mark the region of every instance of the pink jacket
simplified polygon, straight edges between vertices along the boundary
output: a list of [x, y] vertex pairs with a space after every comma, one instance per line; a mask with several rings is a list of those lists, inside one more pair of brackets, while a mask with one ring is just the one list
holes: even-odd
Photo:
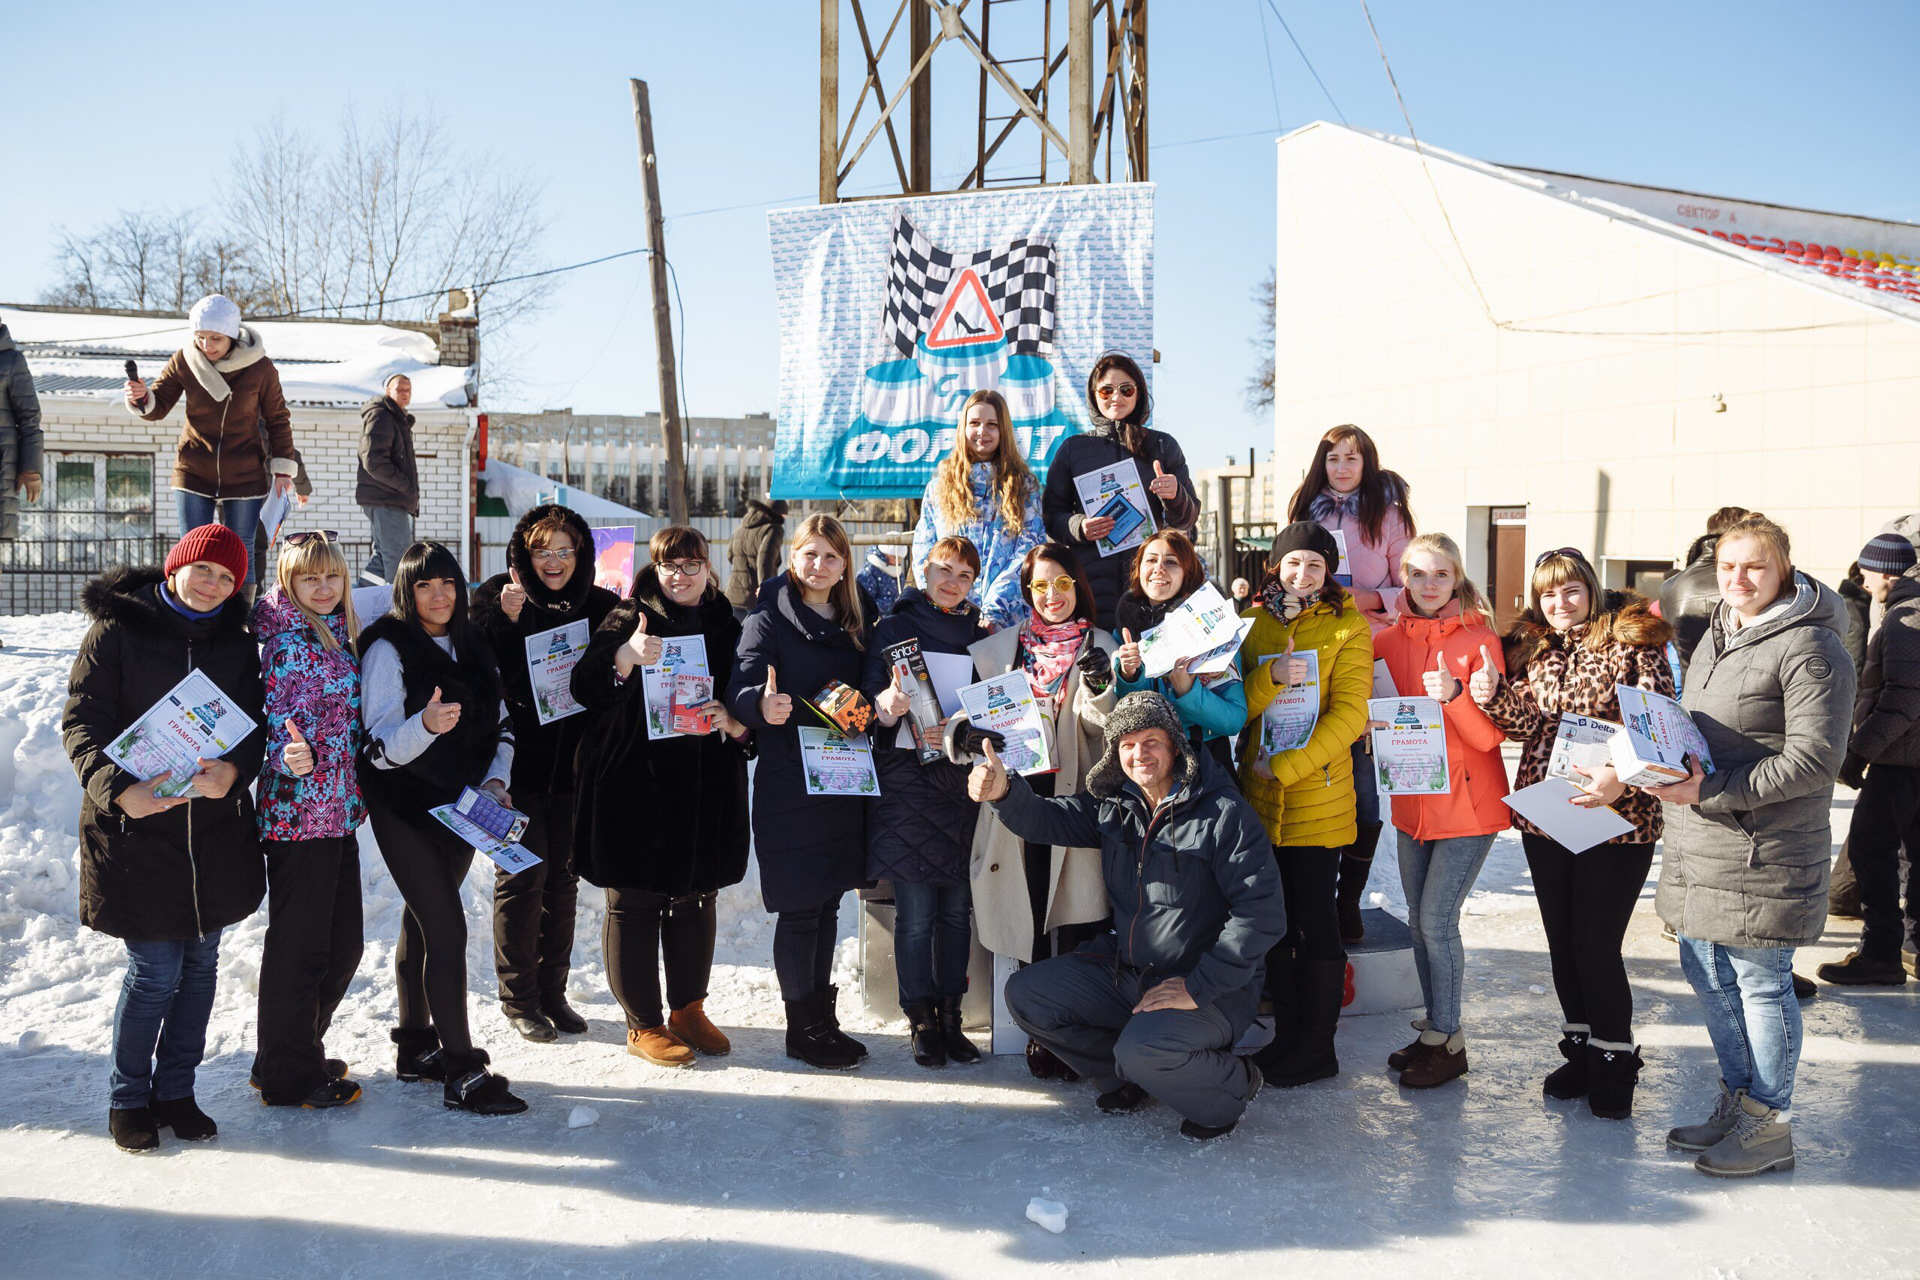
[[[1382, 608], [1377, 611], [1362, 611], [1376, 636], [1400, 615], [1403, 589], [1400, 567], [1401, 555], [1411, 536], [1400, 507], [1390, 507], [1382, 523], [1382, 538], [1377, 544], [1368, 541], [1357, 515], [1340, 507], [1325, 515], [1316, 514], [1314, 518], [1326, 528], [1343, 533], [1346, 545], [1346, 568], [1354, 586], [1378, 592], [1382, 598]], [[1328, 500], [1324, 494], [1315, 500], [1317, 508]]]

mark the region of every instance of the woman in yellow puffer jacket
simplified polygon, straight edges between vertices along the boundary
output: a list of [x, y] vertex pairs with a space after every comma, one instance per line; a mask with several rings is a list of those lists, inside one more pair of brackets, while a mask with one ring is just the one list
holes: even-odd
[[[1274, 539], [1264, 584], [1249, 615], [1255, 622], [1240, 650], [1250, 722], [1242, 737], [1240, 780], [1243, 792], [1267, 828], [1284, 886], [1288, 933], [1268, 955], [1266, 980], [1274, 1009], [1276, 1039], [1254, 1059], [1268, 1082], [1288, 1088], [1331, 1076], [1339, 1070], [1332, 1042], [1344, 994], [1346, 959], [1336, 908], [1336, 884], [1341, 852], [1355, 840], [1357, 829], [1351, 745], [1366, 728], [1373, 664], [1371, 627], [1330, 572], [1339, 560], [1334, 537], [1316, 522], [1297, 522], [1284, 527]], [[1318, 717], [1304, 745], [1267, 756], [1261, 750], [1262, 716], [1282, 689], [1311, 677], [1319, 683]]]

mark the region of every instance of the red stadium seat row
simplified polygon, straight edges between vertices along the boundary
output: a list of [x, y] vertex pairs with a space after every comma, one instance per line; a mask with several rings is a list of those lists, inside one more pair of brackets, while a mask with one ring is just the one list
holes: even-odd
[[1829, 275], [1864, 287], [1894, 294], [1920, 301], [1920, 264], [1905, 256], [1861, 249], [1734, 233], [1694, 226], [1695, 232], [1758, 252], [1776, 254], [1798, 264], [1817, 268]]

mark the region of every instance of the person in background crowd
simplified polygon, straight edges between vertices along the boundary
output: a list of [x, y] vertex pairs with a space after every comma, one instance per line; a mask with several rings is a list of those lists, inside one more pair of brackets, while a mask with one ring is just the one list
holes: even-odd
[[214, 998], [221, 931], [254, 913], [266, 892], [266, 879], [249, 787], [260, 766], [266, 735], [252, 732], [223, 758], [197, 760], [188, 794], [167, 794], [172, 770], [143, 780], [117, 765], [107, 749], [192, 671], [198, 671], [257, 724], [264, 714], [259, 655], [246, 628], [247, 607], [235, 593], [248, 568], [245, 543], [232, 531], [213, 524], [190, 529], [171, 549], [162, 568], [119, 568], [92, 580], [82, 598], [91, 622], [73, 665], [61, 732], [80, 784], [80, 923], [124, 942], [129, 964], [113, 1022], [110, 1133], [120, 1149], [137, 1152], [157, 1149], [161, 1127], [185, 1142], [216, 1137], [218, 1125], [195, 1104], [194, 1087]]
[[1855, 561], [1849, 565], [1845, 575], [1837, 587], [1845, 611], [1845, 628], [1843, 634], [1843, 642], [1857, 677], [1864, 671], [1867, 639], [1872, 629], [1871, 614], [1875, 599], [1866, 586], [1864, 575], [1859, 562]]
[[816, 1068], [849, 1069], [867, 1055], [865, 1046], [840, 1030], [836, 1009], [838, 990], [831, 982], [839, 903], [847, 891], [865, 885], [867, 800], [854, 795], [808, 794], [799, 730], [813, 715], [797, 703], [817, 699], [834, 682], [857, 688], [863, 676], [875, 609], [853, 578], [851, 548], [842, 525], [832, 517], [817, 513], [801, 521], [789, 547], [788, 571], [765, 579], [744, 627], [726, 699], [731, 715], [752, 730], [759, 756], [752, 796], [752, 826], [764, 907], [777, 916], [773, 945], [774, 963], [787, 1014], [786, 1054]]
[[1695, 1169], [1721, 1177], [1742, 1177], [1794, 1166], [1789, 1116], [1803, 1029], [1790, 978], [1794, 948], [1819, 941], [1823, 931], [1831, 839], [1829, 815], [1855, 688], [1841, 637], [1845, 614], [1837, 594], [1792, 568], [1788, 534], [1775, 523], [1754, 512], [1721, 530], [1714, 554], [1722, 603], [1692, 652], [1683, 705], [1703, 737], [1714, 767], [1711, 776], [1691, 757], [1687, 779], [1646, 790], [1669, 807], [1656, 909], [1678, 935], [1682, 970], [1698, 996], [1720, 1070], [1720, 1088], [1707, 1121], [1671, 1130], [1667, 1141], [1680, 1150], [1700, 1152]]
[[900, 552], [876, 545], [868, 550], [864, 564], [856, 576], [857, 583], [874, 600], [879, 616], [884, 616], [901, 596], [905, 564]]
[[[1609, 764], [1588, 776], [1582, 807], [1612, 806], [1633, 830], [1576, 855], [1516, 813], [1511, 824], [1520, 831], [1546, 935], [1555, 988], [1565, 1018], [1559, 1049], [1567, 1061], [1545, 1078], [1543, 1091], [1558, 1100], [1586, 1096], [1592, 1115], [1613, 1119], [1628, 1118], [1642, 1060], [1632, 1037], [1632, 992], [1622, 956], [1623, 941], [1664, 827], [1661, 804], [1646, 792], [1626, 789]], [[1664, 651], [1672, 630], [1638, 595], [1603, 590], [1585, 554], [1571, 547], [1541, 553], [1530, 579], [1530, 604], [1504, 642], [1504, 670], [1484, 655], [1469, 678], [1469, 693], [1508, 738], [1524, 743], [1515, 790], [1544, 781], [1560, 718], [1568, 712], [1620, 723], [1616, 686], [1625, 685], [1672, 697], [1675, 685]]]
[[[1888, 572], [1875, 572], [1876, 588], [1870, 589], [1859, 562], [1852, 563], [1837, 590], [1848, 615], [1843, 639], [1856, 676], [1856, 687], [1864, 679], [1867, 641], [1871, 633], [1876, 605], [1883, 612], [1886, 592], [1894, 578], [1911, 566], [1911, 543], [1903, 553], [1897, 544], [1907, 541], [1898, 535], [1872, 541]], [[1849, 845], [1844, 839], [1839, 853], [1835, 858], [1829, 885], [1828, 915], [1858, 920], [1861, 910], [1858, 882], [1853, 870]], [[1810, 993], [1811, 982], [1795, 974], [1795, 987], [1804, 999]]]
[[363, 425], [358, 447], [355, 501], [361, 507], [370, 527], [371, 551], [361, 579], [374, 585], [391, 581], [403, 553], [414, 541], [415, 522], [420, 509], [420, 490], [413, 432], [415, 417], [408, 412], [413, 391], [408, 376], [395, 373], [386, 380], [383, 395], [368, 400], [361, 409]]
[[781, 575], [786, 547], [784, 523], [789, 508], [786, 500], [753, 498], [747, 500], [747, 509], [731, 538], [729, 548], [729, 576], [726, 592], [737, 619], [743, 620], [756, 607], [763, 583]]
[[1175, 529], [1153, 534], [1134, 554], [1127, 589], [1116, 609], [1118, 627], [1114, 633], [1117, 697], [1148, 688], [1170, 700], [1195, 748], [1209, 752], [1222, 767], [1232, 773], [1231, 742], [1247, 722], [1245, 690], [1237, 651], [1224, 671], [1202, 676], [1191, 675], [1184, 657], [1162, 676], [1145, 676], [1138, 641], [1206, 582], [1206, 574], [1191, 539]]
[[916, 582], [927, 589], [925, 567], [935, 542], [951, 537], [963, 537], [978, 550], [982, 566], [972, 594], [986, 622], [995, 628], [1017, 624], [1027, 615], [1018, 580], [1028, 551], [1046, 540], [1040, 484], [1028, 466], [1011, 425], [1008, 403], [997, 390], [976, 390], [964, 402], [953, 445], [937, 465], [925, 491], [913, 539], [912, 562]]
[[[718, 891], [745, 878], [749, 847], [747, 762], [753, 751], [750, 734], [725, 703], [742, 629], [714, 581], [707, 539], [691, 526], [666, 526], [653, 534], [629, 599], [621, 601], [600, 625], [572, 674], [572, 694], [588, 709], [576, 761], [573, 861], [579, 875], [606, 890], [603, 950], [609, 983], [626, 1016], [628, 1053], [663, 1067], [691, 1067], [698, 1054], [725, 1056], [732, 1044], [704, 1012], [716, 941]], [[714, 697], [702, 707], [713, 725], [707, 733], [672, 733], [668, 706], [649, 702], [640, 668], [659, 663], [663, 637], [699, 637]], [[665, 967], [666, 1007], [662, 1007], [661, 968]]]
[[[1377, 450], [1368, 433], [1354, 424], [1342, 424], [1327, 431], [1316, 445], [1314, 457], [1289, 503], [1289, 521], [1315, 521], [1337, 535], [1342, 558], [1328, 572], [1346, 591], [1376, 636], [1398, 616], [1403, 589], [1399, 571], [1405, 547], [1417, 529], [1409, 504], [1410, 487], [1403, 477], [1380, 466]], [[1383, 825], [1377, 784], [1370, 763], [1370, 737], [1364, 734], [1350, 745], [1356, 796], [1356, 835], [1340, 859], [1337, 904], [1342, 939], [1350, 945], [1365, 938], [1361, 906]]]
[[[1069, 797], [1083, 790], [1087, 770], [1102, 751], [1104, 723], [1116, 700], [1109, 646], [1092, 621], [1092, 596], [1074, 550], [1057, 543], [1046, 543], [1027, 552], [1020, 577], [1027, 618], [972, 643], [977, 675], [986, 680], [1019, 670], [1027, 675], [1051, 732], [1051, 754], [1057, 770], [1030, 776], [1027, 783], [1040, 797]], [[1103, 930], [1110, 911], [1097, 850], [1023, 839], [998, 820], [991, 808], [982, 815], [974, 833], [969, 867], [976, 934], [988, 950], [1024, 963], [1070, 953]], [[1041, 1079], [1070, 1076], [1073, 1071], [1036, 1040], [1026, 1050], [1029, 1072]]]
[[265, 759], [258, 780], [257, 815], [267, 863], [269, 920], [260, 965], [257, 1008], [257, 1048], [250, 1081], [267, 1105], [331, 1108], [356, 1102], [362, 1093], [343, 1060], [326, 1058], [323, 1040], [364, 950], [358, 829], [367, 816], [355, 769], [362, 741], [360, 675], [353, 647], [360, 628], [351, 601], [349, 568], [332, 530], [287, 533], [276, 564], [277, 584], [260, 599], [252, 615], [264, 685]]
[[[922, 1067], [976, 1063], [982, 1055], [964, 1034], [961, 1009], [971, 952], [970, 856], [980, 807], [967, 797], [965, 766], [945, 759], [922, 761], [916, 744], [897, 746], [892, 728], [911, 711], [910, 688], [887, 649], [907, 641], [917, 642], [921, 654], [966, 655], [982, 629], [980, 609], [970, 600], [981, 567], [978, 552], [965, 538], [948, 536], [932, 545], [922, 570], [926, 590], [910, 586], [875, 627], [860, 688], [873, 702], [880, 728], [872, 735], [880, 791], [867, 816], [867, 877], [891, 884], [896, 907], [894, 949], [900, 1004], [909, 1022], [914, 1060]], [[921, 726], [930, 745], [937, 748], [944, 740], [944, 723]]]
[[0, 541], [18, 537], [17, 503], [22, 496], [28, 503], [39, 503], [42, 487], [43, 445], [40, 408], [29, 365], [15, 344], [5, 324], [0, 321]]
[[1171, 435], [1146, 425], [1151, 415], [1151, 402], [1140, 367], [1128, 356], [1112, 351], [1096, 361], [1086, 386], [1091, 425], [1086, 431], [1065, 437], [1058, 445], [1048, 470], [1042, 498], [1043, 521], [1049, 539], [1074, 550], [1093, 595], [1093, 621], [1105, 632], [1115, 627], [1114, 612], [1125, 586], [1130, 559], [1122, 552], [1103, 555], [1099, 540], [1113, 529], [1112, 519], [1083, 512], [1075, 478], [1131, 459], [1137, 468], [1156, 527], [1192, 531], [1201, 510], [1181, 448]]
[[1684, 567], [1662, 584], [1659, 600], [1659, 614], [1673, 629], [1673, 640], [1680, 663], [1680, 682], [1684, 687], [1686, 669], [1693, 651], [1704, 635], [1721, 601], [1717, 577], [1715, 554], [1718, 539], [1723, 531], [1749, 514], [1746, 508], [1725, 505], [1707, 518], [1705, 533], [1693, 541], [1686, 554]]
[[[1355, 839], [1355, 783], [1350, 745], [1367, 724], [1373, 661], [1371, 629], [1346, 591], [1332, 576], [1339, 552], [1331, 532], [1315, 521], [1284, 525], [1273, 541], [1252, 628], [1240, 648], [1249, 721], [1239, 754], [1241, 788], [1266, 829], [1285, 895], [1287, 931], [1266, 956], [1266, 982], [1275, 1020], [1275, 1038], [1253, 1058], [1268, 1083], [1290, 1088], [1333, 1076], [1339, 1069], [1334, 1043], [1346, 975], [1346, 955], [1335, 902], [1339, 860]], [[1297, 749], [1268, 754], [1262, 750], [1262, 715], [1281, 690], [1306, 681], [1309, 649], [1317, 655], [1319, 713], [1308, 741]]]
[[[1863, 926], [1859, 946], [1842, 961], [1819, 965], [1816, 976], [1836, 985], [1904, 985], [1908, 976], [1902, 961], [1903, 939], [1920, 915], [1920, 878], [1911, 874], [1911, 852], [1920, 846], [1920, 574], [1911, 545], [1897, 535], [1882, 533], [1869, 542], [1858, 558], [1867, 590], [1886, 609], [1883, 621], [1870, 638], [1851, 718], [1851, 733], [1838, 780], [1859, 790], [1845, 846], [1857, 884]], [[1900, 864], [1903, 846], [1909, 859], [1904, 921], [1900, 901]]]
[[[276, 369], [257, 330], [243, 324], [240, 309], [229, 298], [216, 294], [201, 298], [188, 313], [194, 341], [170, 358], [151, 386], [139, 378], [125, 381], [125, 401], [131, 413], [148, 421], [160, 421], [184, 397], [186, 421], [178, 441], [171, 479], [180, 529], [190, 529], [217, 522], [239, 534], [243, 549], [251, 546], [261, 507], [270, 493], [290, 491], [297, 468], [288, 409]], [[250, 601], [252, 574], [242, 574], [241, 583]]]
[[1235, 608], [1242, 611], [1251, 604], [1251, 585], [1245, 577], [1235, 577], [1232, 582], [1230, 588], [1230, 599]]
[[565, 997], [575, 933], [578, 878], [570, 866], [575, 756], [585, 722], [581, 714], [541, 715], [544, 696], [532, 689], [527, 642], [563, 626], [585, 622], [589, 637], [619, 603], [616, 594], [593, 583], [593, 535], [583, 516], [563, 506], [542, 503], [520, 518], [506, 550], [509, 569], [478, 586], [472, 605], [472, 622], [490, 643], [513, 721], [512, 795], [529, 822], [519, 842], [541, 861], [516, 873], [496, 869], [493, 909], [495, 963], [501, 1009], [516, 1032], [532, 1042], [552, 1042], [558, 1033], [583, 1034], [589, 1027]]
[[1010, 774], [990, 744], [969, 777], [970, 793], [1020, 836], [1056, 845], [1098, 847], [1115, 927], [1075, 953], [1039, 962], [1011, 975], [1005, 993], [1008, 1010], [1019, 1025], [1098, 1089], [1097, 1106], [1109, 1115], [1134, 1111], [1156, 1097], [1182, 1115], [1182, 1135], [1204, 1141], [1230, 1133], [1261, 1086], [1260, 1070], [1233, 1051], [1258, 1012], [1262, 959], [1287, 927], [1279, 882], [1261, 825], [1224, 770], [1191, 748], [1177, 714], [1160, 694], [1141, 690], [1120, 701], [1107, 722], [1103, 752], [1089, 772], [1084, 794], [1054, 798], [1037, 797], [1026, 779]]
[[436, 542], [419, 542], [408, 548], [395, 572], [392, 611], [369, 623], [359, 636], [365, 745], [359, 775], [379, 848], [405, 904], [401, 935], [394, 952], [398, 1006], [396, 1077], [401, 1081], [440, 1080], [446, 1106], [485, 1115], [518, 1114], [527, 1105], [510, 1091], [508, 1078], [488, 1071], [489, 1055], [472, 1044], [467, 1013], [467, 924], [461, 893], [475, 850], [431, 815], [432, 808], [453, 803], [470, 787], [509, 807], [514, 751], [512, 723], [490, 645], [469, 618], [465, 572], [452, 552]]
[[1445, 795], [1391, 797], [1401, 878], [1409, 908], [1409, 925], [1425, 1011], [1416, 1040], [1387, 1059], [1404, 1087], [1425, 1088], [1441, 1085], [1469, 1070], [1461, 1022], [1465, 956], [1459, 925], [1460, 913], [1497, 834], [1509, 825], [1507, 775], [1499, 750], [1504, 736], [1466, 692], [1465, 681], [1487, 651], [1496, 670], [1504, 669], [1498, 638], [1490, 628], [1491, 607], [1467, 574], [1458, 545], [1444, 533], [1417, 535], [1403, 551], [1400, 578], [1405, 585], [1396, 621], [1374, 637], [1375, 654], [1386, 662], [1398, 695], [1431, 697], [1443, 703], [1449, 789]]

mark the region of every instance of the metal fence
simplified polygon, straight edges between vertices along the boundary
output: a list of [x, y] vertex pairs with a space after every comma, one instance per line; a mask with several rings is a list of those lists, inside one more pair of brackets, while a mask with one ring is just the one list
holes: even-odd
[[[81, 595], [88, 581], [111, 569], [128, 566], [160, 566], [176, 540], [170, 534], [137, 537], [0, 541], [0, 616], [19, 616], [73, 611], [81, 608]], [[372, 551], [368, 540], [342, 540], [339, 544], [346, 559], [350, 576], [356, 575]], [[265, 580], [272, 582], [272, 571], [268, 567]]]

